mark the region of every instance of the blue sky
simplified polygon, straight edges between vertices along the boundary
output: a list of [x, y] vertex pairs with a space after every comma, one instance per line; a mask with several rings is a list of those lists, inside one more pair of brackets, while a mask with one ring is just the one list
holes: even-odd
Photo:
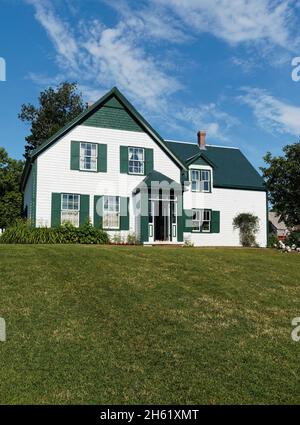
[[7, 81], [0, 83], [0, 110], [1, 146], [5, 147], [11, 156], [21, 159], [24, 151], [24, 138], [30, 129], [18, 120], [17, 116], [22, 103], [36, 103], [39, 92], [50, 85], [55, 85], [62, 81], [77, 81], [86, 101], [95, 101], [113, 86], [117, 86], [164, 138], [194, 142], [199, 129], [207, 129], [207, 143], [240, 147], [256, 167], [263, 164], [262, 157], [268, 150], [278, 155], [284, 145], [298, 140], [300, 132], [300, 83], [292, 80], [292, 59], [300, 55], [300, 0], [279, 1], [275, 0], [113, 0], [0, 0], [0, 56], [6, 60]]

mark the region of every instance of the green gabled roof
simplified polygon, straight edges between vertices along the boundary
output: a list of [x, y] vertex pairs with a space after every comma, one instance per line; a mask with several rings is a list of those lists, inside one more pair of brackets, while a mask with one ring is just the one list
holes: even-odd
[[215, 164], [207, 157], [203, 151], [204, 150], [200, 150], [197, 154], [186, 160], [186, 164], [189, 166], [193, 164], [202, 165], [209, 165], [213, 168], [215, 168]]
[[[207, 160], [214, 164], [214, 187], [218, 187], [242, 189], [256, 190], [265, 191], [264, 180], [239, 149], [206, 145], [208, 146], [203, 154]], [[190, 162], [191, 158], [196, 157], [202, 152], [197, 143], [188, 143], [171, 141], [167, 141], [168, 144], [177, 156], [188, 165], [194, 161]]]
[[[32, 164], [37, 156], [78, 125], [97, 126], [107, 128], [125, 129], [131, 131], [142, 131], [147, 133], [152, 139], [158, 143], [168, 156], [182, 168], [185, 168], [185, 164], [170, 148], [164, 140], [138, 112], [134, 107], [122, 94], [115, 86], [99, 100], [56, 133], [33, 151], [27, 160], [24, 168], [21, 180], [21, 189], [24, 189], [30, 170]], [[125, 123], [124, 114], [127, 114], [128, 118]], [[101, 108], [105, 106], [105, 110], [101, 111]]]
[[136, 188], [134, 191], [136, 192], [145, 187], [151, 188], [152, 183], [164, 183], [171, 184], [174, 189], [182, 190], [182, 186], [180, 183], [173, 180], [167, 176], [155, 170], [154, 170], [148, 174], [143, 180]]

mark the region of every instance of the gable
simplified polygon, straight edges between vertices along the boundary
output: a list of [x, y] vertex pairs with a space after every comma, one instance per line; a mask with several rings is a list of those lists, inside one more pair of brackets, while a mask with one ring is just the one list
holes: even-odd
[[193, 165], [199, 165], [208, 166], [214, 168], [214, 164], [201, 152], [201, 153], [188, 160], [187, 163], [188, 164], [191, 169]]
[[142, 132], [144, 131], [136, 119], [124, 107], [115, 96], [114, 96], [105, 103], [97, 108], [87, 119], [83, 121], [81, 125], [104, 128], [108, 128], [113, 129], [129, 131]]
[[69, 123], [34, 150], [27, 159], [21, 179], [21, 190], [24, 190], [30, 168], [36, 157], [55, 143], [78, 125], [99, 127], [147, 133], [169, 157], [175, 163], [181, 168], [185, 170], [186, 166], [184, 162], [180, 158], [169, 146], [164, 140], [139, 113], [133, 106], [121, 93], [115, 86], [93, 105], [83, 112]]

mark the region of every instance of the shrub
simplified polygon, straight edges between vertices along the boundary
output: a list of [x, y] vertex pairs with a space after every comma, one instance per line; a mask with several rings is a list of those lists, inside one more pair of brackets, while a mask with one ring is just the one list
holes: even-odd
[[186, 238], [184, 241], [184, 247], [194, 247], [194, 243], [189, 239]]
[[0, 237], [0, 243], [31, 244], [70, 244], [74, 243], [83, 244], [109, 244], [109, 239], [107, 233], [100, 229], [94, 227], [88, 223], [78, 228], [68, 224], [62, 226], [57, 228], [48, 228], [44, 227], [36, 228], [31, 227], [27, 222], [17, 222], [16, 224], [6, 230]]
[[243, 247], [248, 247], [257, 246], [256, 240], [255, 236], [259, 229], [259, 218], [250, 213], [239, 213], [233, 220], [233, 224], [234, 228], [240, 230], [240, 241]]
[[111, 239], [111, 240], [113, 244], [117, 244], [118, 245], [123, 244], [125, 243], [124, 239], [118, 231], [117, 233], [115, 233]]
[[297, 231], [292, 231], [288, 236], [286, 239], [285, 243], [290, 246], [295, 245], [298, 247], [300, 247], [300, 232], [299, 230]]
[[274, 235], [269, 235], [268, 241], [268, 245], [266, 245], [270, 248], [276, 248], [278, 243], [278, 240], [276, 236]]
[[127, 242], [125, 242], [129, 245], [136, 245], [140, 242], [137, 239], [136, 235], [133, 233], [129, 233], [127, 236]]

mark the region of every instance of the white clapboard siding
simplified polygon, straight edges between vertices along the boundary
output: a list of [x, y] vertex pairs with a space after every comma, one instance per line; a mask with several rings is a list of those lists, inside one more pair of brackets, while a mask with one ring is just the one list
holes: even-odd
[[265, 247], [267, 243], [266, 238], [267, 233], [266, 224], [266, 193], [261, 191], [241, 190], [231, 189], [213, 188], [211, 193], [200, 194], [189, 191], [184, 194], [184, 209], [200, 208], [204, 208], [220, 211], [220, 233], [214, 233], [210, 234], [202, 233], [185, 233], [184, 237], [192, 241], [197, 246], [240, 246], [239, 235], [239, 230], [234, 230], [232, 222], [234, 217], [240, 213], [251, 213], [258, 216], [260, 229], [257, 235], [257, 242], [261, 247]]
[[[78, 126], [38, 156], [37, 179], [36, 222], [38, 226], [51, 226], [51, 192], [77, 193], [90, 195], [90, 217], [93, 222], [93, 195], [106, 195], [126, 196], [131, 198], [133, 190], [145, 177], [130, 175], [120, 173], [120, 146], [132, 146], [148, 148], [154, 148], [154, 168], [177, 182], [180, 182], [180, 168], [169, 157], [146, 133], [82, 126]], [[107, 173], [98, 173], [70, 170], [70, 148], [72, 140], [107, 144]], [[131, 201], [130, 204], [130, 231], [135, 231], [135, 222]]]

